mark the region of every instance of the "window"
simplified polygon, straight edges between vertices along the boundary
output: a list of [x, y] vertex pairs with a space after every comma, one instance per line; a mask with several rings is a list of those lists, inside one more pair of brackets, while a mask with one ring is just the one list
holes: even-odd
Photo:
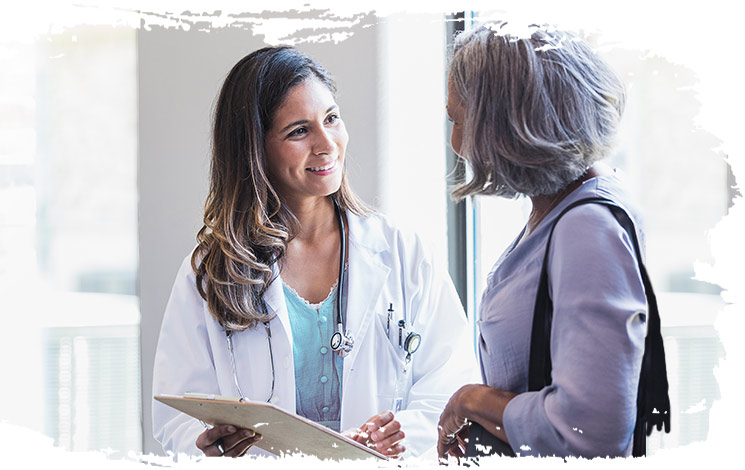
[[11, 383], [5, 381], [1, 415], [11, 423], [29, 427], [53, 438], [55, 445], [71, 450], [111, 450], [124, 453], [141, 450], [139, 338], [139, 310], [136, 292], [137, 261], [136, 128], [136, 63], [134, 30], [127, 29], [80, 27], [30, 41], [6, 40], [0, 44], [0, 127], [0, 283], [3, 293], [3, 319], [10, 324], [0, 332], [3, 376], [19, 378]]

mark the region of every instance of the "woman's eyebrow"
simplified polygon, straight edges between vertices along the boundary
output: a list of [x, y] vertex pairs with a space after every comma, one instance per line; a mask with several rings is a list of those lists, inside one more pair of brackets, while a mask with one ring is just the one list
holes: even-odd
[[296, 126], [297, 125], [305, 124], [309, 122], [308, 120], [300, 120], [291, 123], [286, 126], [279, 131], [281, 133], [287, 130], [292, 127]]
[[[285, 131], [294, 126], [308, 123], [310, 121], [308, 120], [299, 120], [289, 124], [283, 128], [279, 131], [281, 133]], [[324, 112], [327, 113], [338, 107], [338, 106], [339, 105], [335, 104], [331, 106]]]

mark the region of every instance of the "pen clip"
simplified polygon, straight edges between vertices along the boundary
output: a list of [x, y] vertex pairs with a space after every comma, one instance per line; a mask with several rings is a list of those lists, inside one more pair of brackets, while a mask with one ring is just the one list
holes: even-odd
[[394, 312], [392, 303], [389, 303], [389, 307], [387, 311], [387, 318], [386, 331], [389, 336], [390, 333], [390, 323]]

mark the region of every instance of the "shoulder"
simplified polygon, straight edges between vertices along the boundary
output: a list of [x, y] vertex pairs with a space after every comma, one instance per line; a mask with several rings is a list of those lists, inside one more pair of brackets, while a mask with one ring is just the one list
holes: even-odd
[[421, 237], [414, 231], [405, 229], [396, 225], [387, 217], [380, 213], [374, 213], [363, 216], [353, 215], [355, 214], [348, 214], [350, 240], [354, 242], [366, 247], [374, 249], [390, 249], [396, 246], [417, 247], [424, 246]]
[[194, 270], [194, 266], [198, 266], [203, 256], [203, 253], [198, 252], [198, 245], [184, 257], [180, 265], [176, 276], [176, 280], [188, 279], [192, 282], [195, 282], [196, 274]]
[[555, 222], [554, 238], [569, 241], [573, 240], [584, 243], [590, 243], [606, 236], [621, 237], [628, 234], [609, 206], [605, 204], [593, 202], [581, 204], [566, 210], [570, 205], [576, 203], [585, 198], [602, 198], [621, 209], [631, 220], [637, 233], [639, 240], [643, 243], [642, 231], [640, 226], [638, 212], [626, 192], [619, 176], [614, 173], [607, 176], [596, 178], [585, 183], [562, 203], [563, 208], [556, 217], [563, 213], [559, 220]]
[[192, 266], [192, 257], [194, 250], [184, 257], [176, 274], [164, 315], [162, 328], [181, 330], [181, 325], [201, 325], [205, 323], [209, 314], [206, 308], [206, 304], [197, 287], [196, 278], [196, 274]]
[[585, 286], [596, 285], [606, 285], [608, 280], [628, 279], [635, 278], [638, 270], [636, 251], [632, 239], [607, 206], [595, 203], [589, 203], [571, 209], [557, 222], [549, 250], [549, 269], [555, 273], [562, 273], [553, 280], [582, 278]]
[[197, 252], [197, 246], [192, 251], [187, 254], [182, 260], [176, 273], [173, 281], [173, 285], [171, 293], [171, 301], [178, 299], [191, 299], [196, 303], [201, 304], [203, 299], [197, 286], [197, 275], [193, 266], [198, 266], [201, 260], [201, 256]]
[[624, 230], [607, 205], [599, 203], [587, 203], [572, 208], [565, 213], [556, 223], [555, 232], [555, 237], [559, 234], [584, 238], [591, 238], [601, 231], [622, 232]]
[[375, 213], [364, 216], [348, 214], [350, 243], [370, 254], [383, 258], [386, 263], [390, 263], [395, 259], [404, 264], [421, 263], [432, 264], [433, 254], [432, 246], [423, 241], [418, 232], [399, 227], [383, 214]]

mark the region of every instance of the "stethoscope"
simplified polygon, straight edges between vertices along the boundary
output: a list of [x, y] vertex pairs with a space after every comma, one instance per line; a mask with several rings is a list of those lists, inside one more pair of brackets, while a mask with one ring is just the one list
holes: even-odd
[[[406, 353], [405, 362], [410, 362], [412, 354], [417, 351], [421, 343], [421, 335], [407, 329], [406, 312], [404, 308], [404, 314], [402, 319], [398, 323], [398, 342], [399, 348], [403, 349]], [[392, 302], [390, 303], [387, 312], [387, 319], [386, 332], [390, 338], [390, 326], [394, 311]], [[404, 340], [404, 332], [407, 333]]]
[[[338, 219], [340, 234], [340, 258], [337, 299], [337, 307], [336, 312], [337, 328], [335, 333], [331, 336], [330, 346], [332, 350], [336, 352], [342, 357], [346, 357], [351, 351], [354, 345], [354, 341], [349, 331], [345, 329], [346, 311], [343, 310], [343, 303], [344, 269], [346, 253], [346, 236], [342, 212], [335, 198], [333, 200], [336, 214]], [[413, 353], [418, 349], [421, 343], [421, 336], [415, 332], [407, 330], [406, 311], [404, 308], [404, 314], [402, 319], [398, 323], [399, 330], [398, 337], [399, 347], [403, 349], [406, 353], [406, 361], [409, 362]], [[393, 316], [393, 304], [390, 302], [388, 311], [387, 332], [390, 338], [390, 323]], [[407, 331], [406, 339], [402, 339], [404, 331]]]
[[[337, 328], [330, 341], [330, 347], [343, 358], [349, 355], [355, 343], [349, 331], [345, 329], [346, 313], [343, 309], [343, 293], [345, 277], [346, 237], [344, 222], [341, 210], [336, 200], [332, 198], [339, 224], [340, 240], [340, 256], [339, 275], [337, 285], [337, 301], [336, 316]], [[406, 308], [403, 317], [398, 323], [398, 346], [406, 352], [404, 371], [408, 369], [412, 354], [417, 351], [421, 343], [421, 335], [407, 329]], [[245, 401], [245, 396], [241, 389], [238, 378], [231, 330], [226, 330], [226, 339], [229, 352], [234, 382], [241, 401]], [[276, 375], [271, 338], [271, 328], [268, 322], [263, 322], [266, 333], [271, 365], [272, 379], [269, 397], [264, 401], [269, 402], [274, 395]], [[390, 338], [390, 325], [393, 315], [393, 304], [390, 302], [388, 311], [387, 332]], [[266, 304], [262, 301], [263, 314], [267, 314]], [[404, 340], [404, 332], [408, 333]]]
[[332, 336], [330, 342], [331, 349], [336, 352], [343, 358], [347, 356], [351, 351], [354, 345], [354, 341], [349, 331], [345, 329], [346, 311], [343, 312], [343, 299], [344, 277], [345, 269], [344, 271], [346, 252], [346, 235], [342, 213], [337, 201], [333, 199], [335, 210], [339, 224], [340, 238], [340, 255], [337, 297], [336, 319], [337, 323], [337, 327], [335, 332]]

